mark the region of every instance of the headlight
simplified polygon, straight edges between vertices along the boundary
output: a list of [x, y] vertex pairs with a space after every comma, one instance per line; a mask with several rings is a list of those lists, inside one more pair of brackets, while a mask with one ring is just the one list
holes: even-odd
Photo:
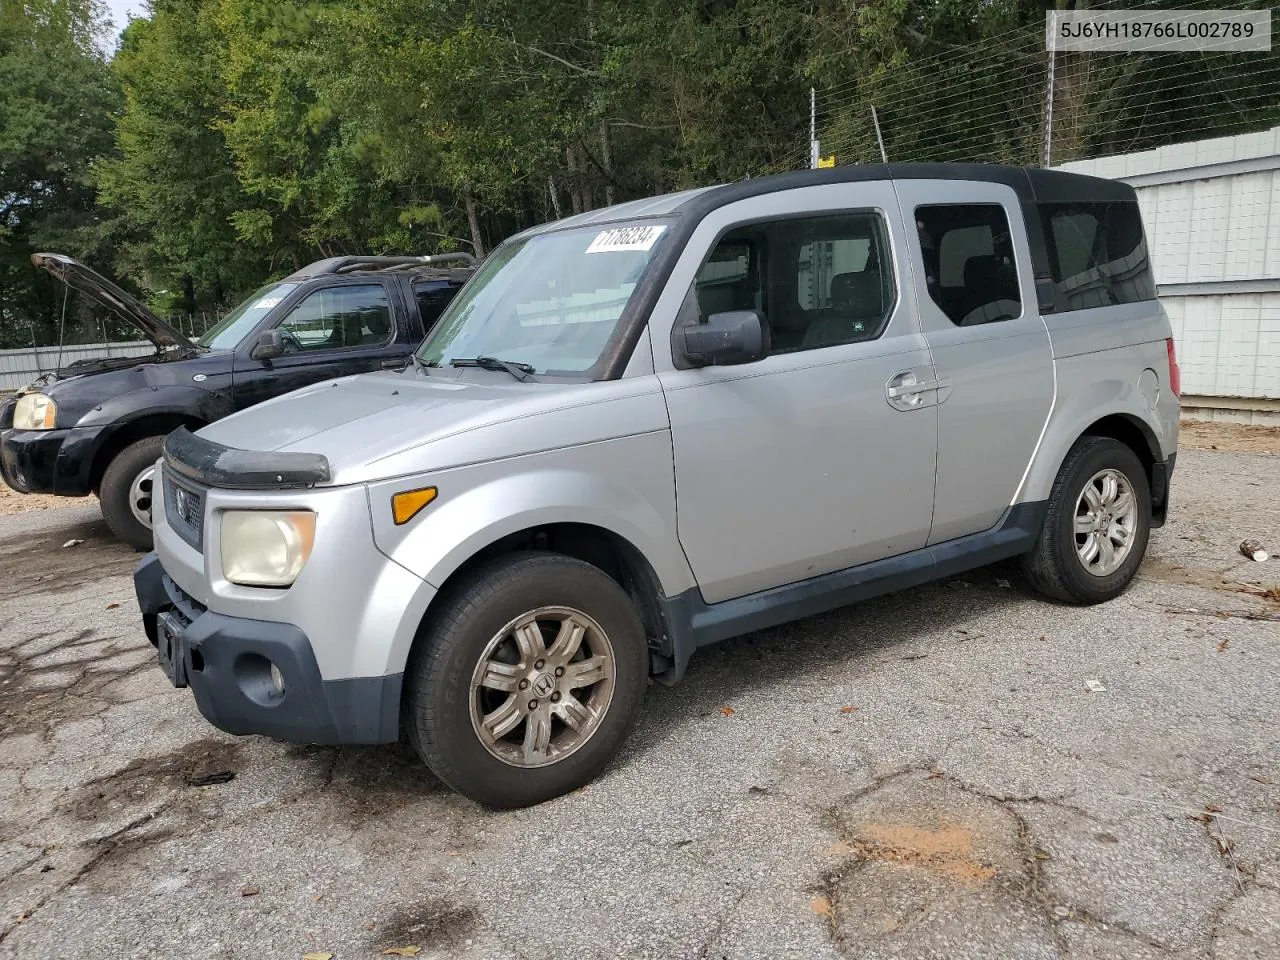
[[30, 393], [19, 398], [14, 411], [13, 428], [25, 430], [36, 430], [53, 429], [56, 421], [56, 403], [52, 398], [40, 393]]
[[313, 544], [316, 516], [310, 511], [235, 510], [223, 512], [221, 522], [221, 554], [223, 573], [227, 580], [236, 584], [253, 586], [286, 587], [294, 582], [306, 563]]

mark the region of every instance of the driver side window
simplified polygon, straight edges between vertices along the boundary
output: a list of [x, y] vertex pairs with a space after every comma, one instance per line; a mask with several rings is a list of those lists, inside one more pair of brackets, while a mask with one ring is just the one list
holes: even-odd
[[291, 310], [279, 326], [287, 352], [345, 349], [389, 343], [392, 336], [391, 312], [385, 288], [381, 284], [326, 286], [314, 291]]
[[692, 287], [687, 315], [694, 322], [703, 322], [714, 313], [755, 309], [762, 313], [770, 329], [771, 354], [804, 351], [876, 339], [882, 334], [894, 307], [896, 295], [888, 237], [881, 215], [869, 211], [834, 213], [755, 223], [732, 229], [720, 239], [701, 268]]

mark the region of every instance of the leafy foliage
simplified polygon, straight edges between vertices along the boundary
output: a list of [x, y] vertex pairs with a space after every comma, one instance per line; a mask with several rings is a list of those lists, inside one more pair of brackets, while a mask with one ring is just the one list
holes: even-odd
[[[25, 265], [34, 244], [75, 253], [141, 289], [163, 310], [195, 311], [227, 304], [267, 279], [329, 254], [483, 250], [523, 226], [624, 199], [804, 166], [807, 160], [809, 87], [818, 88], [822, 143], [845, 163], [880, 159], [872, 105], [891, 159], [1038, 162], [1043, 144], [1045, 2], [1004, 0], [580, 0], [151, 0], [147, 18], [131, 23], [109, 65], [93, 45], [102, 27], [97, 0], [0, 0], [0, 81], [11, 94], [0, 105], [0, 336], [14, 343], [49, 338], [56, 305], [50, 286]], [[1055, 100], [1054, 159], [1144, 148], [1181, 139], [1255, 129], [1280, 119], [1276, 55], [1071, 55], [1059, 56]], [[1149, 0], [1149, 4], [1185, 7], [1187, 0]]]
[[[112, 148], [112, 116], [118, 106], [118, 93], [107, 64], [92, 43], [102, 13], [91, 0], [0, 0], [0, 145], [0, 348], [49, 341], [60, 322], [61, 291], [30, 267], [30, 254], [39, 249], [54, 249], [91, 257], [100, 254], [108, 232], [96, 204], [92, 162]], [[82, 318], [72, 315], [73, 326]]]

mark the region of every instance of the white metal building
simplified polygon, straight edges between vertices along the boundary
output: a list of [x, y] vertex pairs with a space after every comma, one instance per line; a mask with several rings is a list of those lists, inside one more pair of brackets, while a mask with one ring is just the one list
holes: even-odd
[[1136, 153], [1063, 164], [1059, 169], [1123, 180], [1136, 187], [1148, 236], [1158, 291], [1173, 324], [1182, 374], [1184, 412], [1197, 417], [1280, 424], [1280, 126], [1266, 132], [1200, 141]]

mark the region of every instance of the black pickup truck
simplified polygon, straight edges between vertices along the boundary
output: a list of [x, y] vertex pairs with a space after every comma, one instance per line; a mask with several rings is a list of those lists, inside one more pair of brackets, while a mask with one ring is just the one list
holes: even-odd
[[474, 270], [474, 259], [465, 253], [423, 257], [339, 257], [318, 261], [255, 292], [194, 343], [106, 278], [65, 255], [39, 253], [32, 262], [141, 330], [157, 347], [154, 356], [84, 360], [42, 376], [0, 404], [0, 476], [17, 492], [73, 496], [98, 495], [105, 521], [116, 536], [139, 549], [151, 549], [150, 505], [153, 472], [165, 435], [180, 426], [195, 429], [245, 407], [319, 381], [408, 364], [412, 352]]

